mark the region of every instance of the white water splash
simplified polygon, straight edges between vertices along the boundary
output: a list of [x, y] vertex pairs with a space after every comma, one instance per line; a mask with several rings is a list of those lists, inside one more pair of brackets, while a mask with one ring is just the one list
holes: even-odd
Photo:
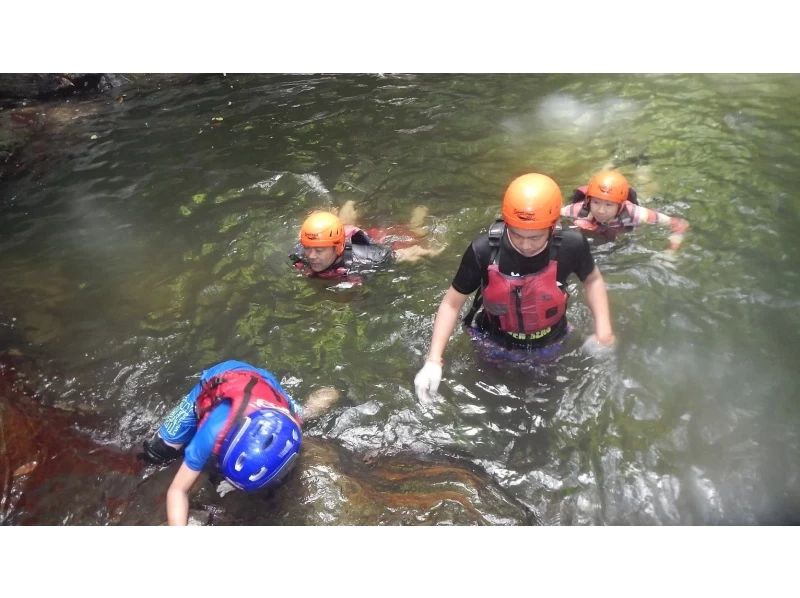
[[312, 190], [324, 197], [332, 200], [330, 192], [325, 186], [319, 176], [312, 173], [297, 175], [297, 178]]

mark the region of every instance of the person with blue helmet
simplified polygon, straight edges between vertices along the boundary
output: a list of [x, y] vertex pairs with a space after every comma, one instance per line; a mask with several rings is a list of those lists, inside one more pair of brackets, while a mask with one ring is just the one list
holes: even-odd
[[[169, 414], [153, 439], [144, 442], [143, 459], [151, 464], [164, 465], [183, 455], [183, 461], [167, 492], [167, 517], [169, 525], [184, 525], [188, 523], [189, 491], [212, 456], [216, 456], [220, 472], [233, 487], [249, 492], [277, 485], [294, 466], [302, 445], [302, 408], [282, 387], [272, 373], [243, 362], [230, 360], [203, 371], [199, 382]], [[319, 402], [312, 407], [318, 410], [326, 405]]]

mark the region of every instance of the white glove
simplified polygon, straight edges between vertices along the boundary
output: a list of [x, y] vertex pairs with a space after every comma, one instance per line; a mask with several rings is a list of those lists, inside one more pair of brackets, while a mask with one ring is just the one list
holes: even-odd
[[236, 488], [226, 480], [222, 480], [217, 488], [217, 492], [220, 497], [224, 497], [228, 493]]
[[434, 402], [432, 395], [436, 393], [442, 376], [442, 366], [430, 361], [426, 361], [425, 365], [417, 374], [414, 381], [415, 385], [416, 394], [418, 398], [423, 404], [430, 405]]

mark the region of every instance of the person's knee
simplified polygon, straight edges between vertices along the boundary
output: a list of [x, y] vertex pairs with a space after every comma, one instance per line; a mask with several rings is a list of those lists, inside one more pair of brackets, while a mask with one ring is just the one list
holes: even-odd
[[168, 445], [158, 434], [151, 440], [145, 440], [143, 444], [143, 452], [140, 456], [145, 462], [155, 465], [164, 465], [178, 458], [182, 455], [183, 450]]
[[409, 228], [418, 234], [428, 233], [425, 227], [425, 222], [428, 215], [428, 208], [425, 206], [416, 206], [413, 210], [409, 222]]

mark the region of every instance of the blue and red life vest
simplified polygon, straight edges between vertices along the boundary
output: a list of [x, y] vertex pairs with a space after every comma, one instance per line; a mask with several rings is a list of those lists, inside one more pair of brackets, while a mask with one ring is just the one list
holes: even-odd
[[195, 404], [199, 425], [203, 424], [213, 409], [223, 401], [231, 401], [231, 408], [222, 430], [217, 436], [212, 453], [218, 455], [221, 447], [232, 427], [243, 418], [252, 413], [267, 408], [276, 408], [291, 417], [301, 426], [302, 419], [293, 412], [286, 396], [258, 373], [248, 370], [232, 370], [209, 380], [203, 386]]

